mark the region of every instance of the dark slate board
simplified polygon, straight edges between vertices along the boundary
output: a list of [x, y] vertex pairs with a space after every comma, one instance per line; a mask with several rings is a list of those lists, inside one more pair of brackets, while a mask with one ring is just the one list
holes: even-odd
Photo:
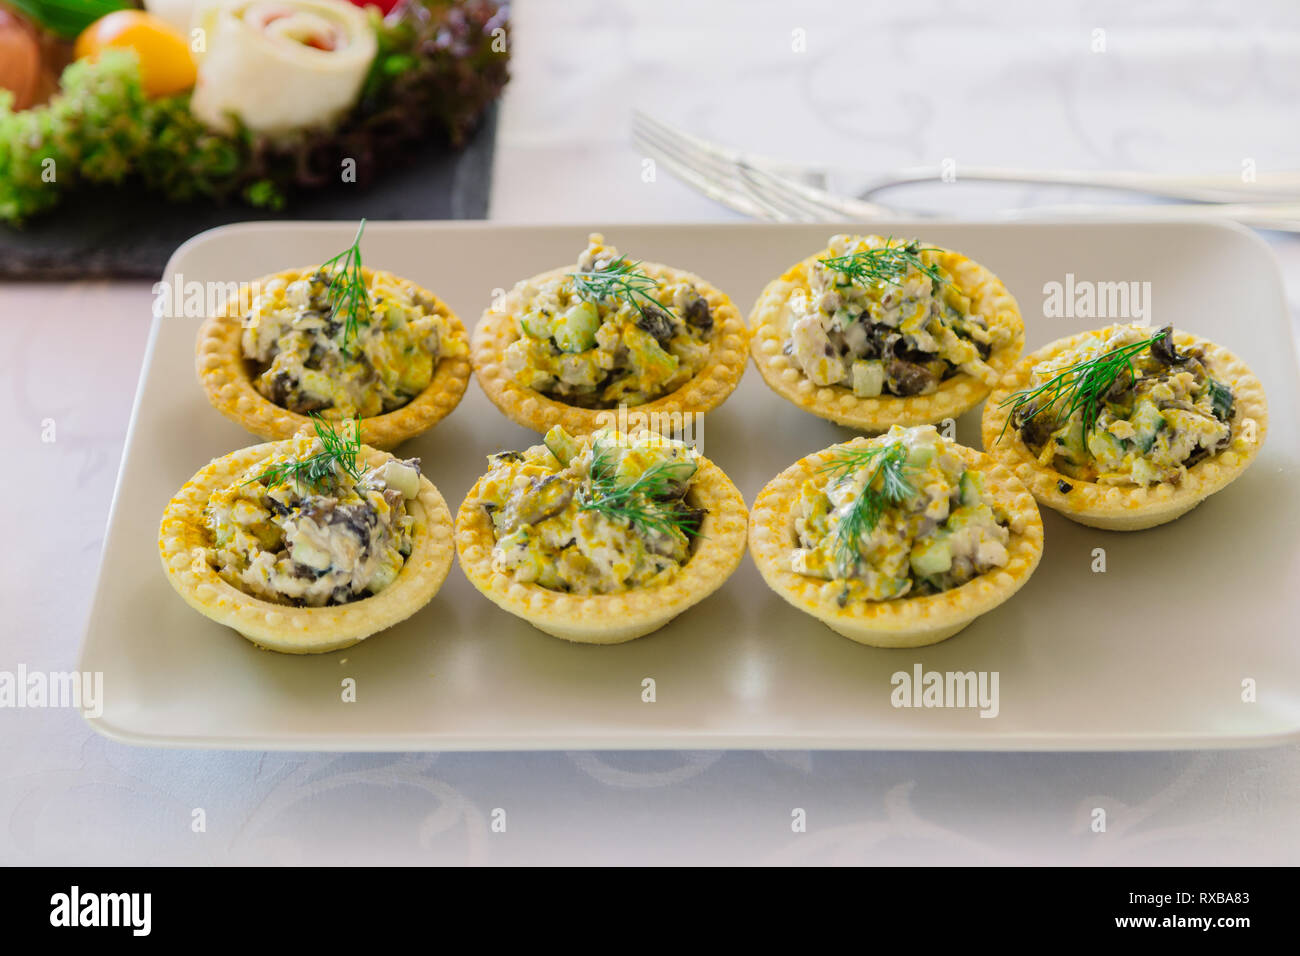
[[342, 184], [298, 193], [281, 212], [271, 213], [241, 204], [173, 204], [136, 188], [80, 190], [54, 210], [19, 229], [0, 224], [0, 279], [33, 280], [110, 277], [157, 279], [174, 250], [193, 235], [216, 226], [234, 222], [283, 219], [344, 220], [477, 219], [487, 215], [497, 111], [493, 105], [465, 146], [456, 151], [444, 143], [430, 143], [418, 149], [411, 163], [380, 171], [370, 185]]

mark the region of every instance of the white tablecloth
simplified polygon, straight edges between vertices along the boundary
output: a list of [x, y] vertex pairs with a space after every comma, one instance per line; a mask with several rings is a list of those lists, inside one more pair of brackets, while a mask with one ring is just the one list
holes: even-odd
[[[1300, 746], [1241, 752], [1100, 754], [598, 753], [371, 755], [188, 752], [138, 749], [107, 742], [70, 710], [0, 710], [0, 863], [215, 863], [870, 862], [1295, 863], [1300, 855]], [[509, 221], [708, 220], [732, 216], [662, 172], [644, 183], [642, 159], [628, 144], [628, 108], [638, 105], [704, 135], [795, 160], [835, 156], [866, 169], [932, 162], [980, 163], [1238, 172], [1249, 159], [1261, 170], [1299, 165], [1300, 10], [1288, 3], [1022, 5], [994, 12], [986, 2], [891, 4], [594, 0], [518, 0], [514, 63], [499, 139], [492, 216]], [[74, 668], [149, 321], [148, 284], [0, 285], [6, 547], [0, 553], [0, 670]], [[967, 213], [991, 204], [1078, 200], [1079, 193], [1023, 188], [991, 193], [958, 184], [918, 188], [897, 197]], [[1293, 316], [1300, 298], [1300, 240], [1271, 237], [1284, 266]], [[1095, 806], [1108, 810], [1106, 833], [1088, 827]], [[807, 811], [807, 833], [791, 832], [792, 809]], [[495, 808], [507, 811], [504, 834], [489, 826]], [[206, 832], [191, 829], [194, 809], [205, 810]], [[45, 420], [55, 422], [55, 442], [41, 441]]]

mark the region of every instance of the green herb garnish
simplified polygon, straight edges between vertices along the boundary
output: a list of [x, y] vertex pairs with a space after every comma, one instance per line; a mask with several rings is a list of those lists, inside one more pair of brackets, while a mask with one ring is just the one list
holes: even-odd
[[349, 344], [356, 335], [358, 324], [362, 316], [368, 321], [371, 309], [368, 287], [362, 271], [362, 260], [360, 245], [366, 222], [362, 219], [353, 243], [349, 248], [322, 264], [319, 270], [323, 273], [329, 271], [330, 278], [327, 294], [333, 317], [342, 317], [344, 324], [339, 341], [345, 354]]
[[1121, 374], [1127, 371], [1131, 378], [1137, 378], [1132, 359], [1170, 334], [1171, 330], [1166, 327], [1148, 339], [1115, 348], [1093, 358], [1071, 365], [1037, 388], [1021, 390], [999, 403], [999, 408], [1012, 405], [998, 437], [999, 442], [1013, 418], [1025, 407], [1029, 407], [1018, 427], [1033, 419], [1045, 410], [1060, 405], [1055, 416], [1058, 424], [1068, 420], [1077, 411], [1082, 410], [1083, 438], [1094, 431], [1105, 397]]
[[937, 292], [946, 281], [938, 264], [927, 265], [921, 257], [921, 253], [943, 251], [934, 247], [921, 248], [916, 240], [900, 245], [892, 245], [893, 240], [891, 236], [884, 247], [860, 251], [843, 256], [823, 258], [818, 260], [822, 265], [847, 277], [850, 281], [866, 286], [876, 283], [900, 285], [912, 267], [931, 278], [932, 292]]
[[631, 483], [621, 486], [616, 476], [616, 463], [612, 460], [607, 446], [596, 444], [590, 469], [590, 487], [580, 505], [581, 510], [596, 511], [610, 518], [627, 522], [643, 534], [656, 533], [671, 536], [677, 533], [687, 536], [698, 536], [703, 513], [697, 510], [676, 506], [681, 503], [663, 501], [675, 493], [677, 485], [694, 473], [694, 463], [687, 460], [660, 462], [647, 469]]
[[629, 262], [625, 256], [619, 256], [599, 271], [568, 273], [573, 280], [578, 297], [598, 306], [602, 300], [609, 299], [626, 302], [644, 316], [648, 307], [652, 305], [670, 317], [674, 314], [672, 310], [655, 297], [659, 281], [644, 271], [640, 262]]
[[361, 447], [360, 434], [360, 418], [351, 421], [350, 435], [340, 435], [319, 413], [311, 412], [310, 417], [323, 450], [306, 458], [294, 459], [273, 465], [244, 483], [260, 482], [268, 487], [292, 481], [300, 487], [318, 490], [337, 476], [336, 467], [355, 480], [360, 480], [361, 473], [356, 461]]
[[88, 26], [105, 15], [132, 6], [125, 0], [6, 0], [9, 4], [32, 20], [64, 39], [73, 40]]
[[861, 538], [874, 530], [888, 506], [902, 503], [915, 494], [916, 490], [907, 478], [907, 449], [900, 441], [889, 444], [843, 449], [829, 462], [821, 468], [835, 482], [868, 468], [872, 470], [861, 491], [837, 525], [835, 554], [841, 577], [847, 578], [861, 556]]

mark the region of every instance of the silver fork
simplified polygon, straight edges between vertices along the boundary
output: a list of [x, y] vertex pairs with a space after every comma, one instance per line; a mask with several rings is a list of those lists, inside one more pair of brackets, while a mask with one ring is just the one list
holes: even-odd
[[[1234, 221], [1259, 228], [1300, 233], [1300, 203], [1275, 203], [1271, 204], [1093, 205], [1058, 205], [1006, 210], [996, 218], [1011, 221], [1032, 221], [1064, 217], [1092, 219], [1099, 221], [1164, 221], [1169, 222], [1219, 220]], [[756, 167], [742, 164], [738, 168], [738, 178], [747, 190], [747, 197], [771, 220], [804, 222], [882, 219], [881, 206], [839, 196]]]
[[[959, 166], [955, 171], [962, 181], [1098, 187], [1194, 202], [1246, 203], [1300, 201], [1300, 170], [1259, 173], [1253, 182], [1243, 182], [1238, 176], [1218, 175], [1192, 176], [1123, 171], [1058, 170], [1050, 171], [981, 166]], [[943, 170], [938, 166], [909, 167], [870, 175], [827, 166], [789, 163], [735, 150], [692, 135], [638, 110], [633, 111], [633, 139], [651, 151], [684, 154], [703, 160], [706, 156], [715, 172], [739, 165], [762, 169], [815, 188], [834, 192], [835, 182], [855, 180], [859, 187], [854, 197], [863, 200], [898, 185], [942, 181]]]
[[[925, 218], [861, 199], [834, 194], [825, 188], [827, 176], [817, 169], [767, 160], [724, 147], [676, 129], [637, 110], [633, 122], [634, 143], [689, 184], [716, 201], [751, 217], [780, 221], [821, 221]], [[1032, 220], [1066, 216], [1118, 220], [1202, 221], [1206, 219], [1228, 219], [1261, 228], [1300, 232], [1300, 202], [1263, 204], [1252, 203], [1179, 205], [1059, 205], [1007, 210], [998, 217], [1009, 220]]]
[[[802, 176], [808, 186], [825, 184], [815, 173], [801, 173], [799, 167], [772, 161], [759, 160], [757, 165], [746, 155], [668, 126], [639, 111], [634, 111], [632, 130], [634, 144], [685, 182], [710, 198], [746, 215], [759, 219], [817, 221], [808, 215], [781, 214], [781, 197], [769, 197], [767, 189], [755, 188], [750, 177], [767, 175], [791, 184]], [[858, 200], [845, 200], [861, 211], [847, 215], [857, 218], [895, 218], [899, 213], [885, 206]]]

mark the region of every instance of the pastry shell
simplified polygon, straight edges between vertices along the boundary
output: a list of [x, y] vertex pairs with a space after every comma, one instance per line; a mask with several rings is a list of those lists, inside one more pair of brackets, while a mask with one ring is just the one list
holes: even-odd
[[[472, 336], [471, 359], [479, 383], [492, 402], [512, 421], [543, 434], [557, 423], [573, 436], [585, 435], [605, 427], [615, 427], [615, 409], [588, 409], [571, 405], [519, 384], [505, 362], [505, 349], [521, 337], [518, 320], [522, 307], [522, 282], [484, 312]], [[696, 275], [661, 264], [642, 262], [639, 268], [654, 278], [669, 281], [689, 281], [708, 303], [714, 323], [708, 359], [697, 374], [674, 391], [629, 409], [643, 414], [665, 416], [661, 421], [671, 421], [673, 416], [708, 412], [721, 405], [736, 387], [747, 365], [748, 332], [742, 316], [725, 293]], [[527, 281], [539, 283], [572, 273], [572, 266], [544, 272]], [[667, 433], [670, 429], [661, 427], [655, 430]]]
[[475, 587], [498, 606], [551, 635], [575, 642], [615, 645], [653, 632], [718, 589], [735, 570], [744, 556], [747, 516], [743, 497], [721, 469], [701, 456], [686, 499], [694, 506], [708, 509], [692, 554], [676, 575], [666, 583], [612, 594], [579, 595], [556, 591], [531, 583], [522, 583], [492, 569], [492, 554], [495, 538], [491, 520], [480, 504], [480, 478], [464, 500], [456, 517], [456, 544], [463, 571]]
[[[227, 486], [254, 464], [284, 452], [290, 441], [253, 445], [212, 461], [184, 485], [165, 508], [159, 531], [159, 551], [168, 581], [190, 606], [212, 620], [234, 629], [260, 648], [291, 654], [321, 653], [345, 648], [416, 613], [434, 597], [449, 572], [453, 558], [452, 527], [449, 509], [436, 487], [422, 474], [418, 496], [406, 504], [414, 520], [411, 551], [394, 582], [377, 594], [342, 605], [326, 607], [298, 607], [278, 604], [250, 595], [224, 580], [205, 558], [208, 539], [202, 512], [211, 494]], [[364, 445], [357, 458], [372, 467], [383, 463], [392, 456]]]
[[[1238, 477], [1252, 462], [1264, 440], [1268, 421], [1267, 400], [1261, 383], [1242, 360], [1220, 346], [1189, 333], [1174, 331], [1173, 342], [1180, 348], [1200, 347], [1215, 378], [1228, 384], [1234, 393], [1233, 437], [1228, 448], [1190, 467], [1180, 484], [1165, 482], [1146, 487], [1105, 485], [1073, 478], [1040, 463], [1011, 426], [998, 439], [1011, 408], [999, 408], [1000, 403], [1029, 385], [1033, 367], [1077, 346], [1094, 332], [1088, 331], [1056, 341], [1023, 358], [999, 385], [986, 402], [982, 420], [982, 439], [986, 452], [1014, 471], [1040, 503], [1083, 525], [1117, 531], [1141, 530], [1174, 520]], [[1057, 481], [1067, 483], [1073, 490], [1062, 493]]]
[[972, 311], [984, 316], [990, 329], [1001, 328], [1010, 335], [1006, 343], [991, 351], [986, 363], [994, 372], [986, 382], [961, 371], [941, 382], [936, 391], [926, 395], [861, 398], [843, 385], [818, 386], [808, 379], [794, 358], [782, 352], [788, 336], [788, 302], [794, 294], [810, 295], [810, 277], [816, 261], [832, 254], [829, 247], [798, 263], [766, 286], [750, 314], [751, 352], [762, 377], [773, 390], [803, 410], [836, 423], [872, 433], [885, 431], [894, 424], [908, 427], [955, 418], [975, 406], [1017, 360], [1024, 348], [1024, 325], [1017, 303], [997, 275], [960, 253], [943, 249], [939, 258], [964, 294], [970, 295]]
[[[270, 401], [257, 390], [242, 351], [243, 316], [249, 312], [254, 289], [278, 277], [288, 283], [315, 273], [318, 266], [282, 271], [241, 286], [239, 295], [228, 299], [220, 310], [206, 319], [198, 332], [196, 370], [201, 384], [213, 407], [257, 436], [269, 440], [287, 439], [311, 424], [309, 418]], [[361, 440], [374, 448], [388, 449], [433, 427], [455, 408], [465, 392], [471, 371], [467, 355], [440, 357], [429, 385], [407, 404], [388, 413], [361, 419]], [[445, 317], [456, 339], [466, 343], [469, 336], [462, 322], [437, 296], [408, 280], [394, 277], [398, 283], [434, 302], [435, 311]], [[376, 270], [362, 268], [363, 277], [369, 284]], [[337, 413], [327, 409], [321, 413], [324, 418], [337, 418]]]
[[1037, 566], [1043, 550], [1043, 525], [1034, 499], [1010, 471], [977, 450], [947, 442], [948, 447], [969, 467], [983, 472], [987, 490], [1009, 517], [1008, 563], [1005, 567], [985, 573], [960, 586], [936, 594], [879, 601], [855, 600], [840, 608], [837, 599], [842, 586], [790, 570], [791, 550], [798, 545], [794, 528], [800, 490], [805, 481], [819, 474], [841, 449], [861, 447], [879, 439], [860, 437], [800, 459], [771, 480], [758, 495], [751, 510], [749, 539], [751, 555], [770, 588], [795, 607], [815, 617], [840, 634], [862, 644], [892, 648], [917, 647], [937, 643], [957, 633], [976, 618], [1006, 601], [1026, 582]]

